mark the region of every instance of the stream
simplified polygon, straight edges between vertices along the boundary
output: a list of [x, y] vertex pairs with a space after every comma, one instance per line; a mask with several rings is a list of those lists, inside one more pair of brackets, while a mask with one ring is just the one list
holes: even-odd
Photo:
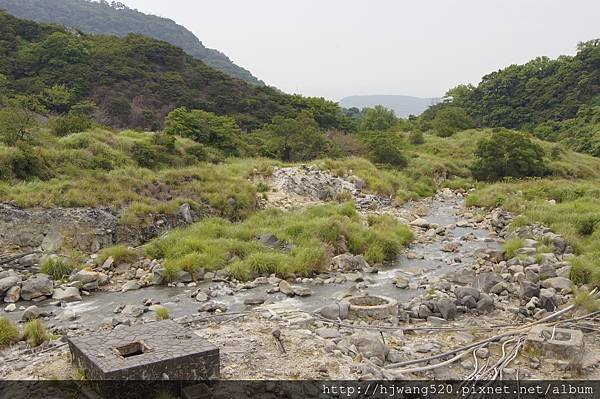
[[[429, 277], [442, 276], [474, 261], [474, 255], [477, 250], [488, 249], [499, 249], [501, 244], [490, 236], [488, 230], [469, 227], [457, 227], [456, 223], [460, 220], [458, 213], [464, 205], [464, 200], [460, 197], [444, 198], [438, 195], [431, 201], [428, 214], [425, 218], [429, 223], [447, 227], [445, 237], [413, 243], [396, 261], [378, 273], [366, 275], [367, 286], [365, 293], [389, 296], [401, 302], [407, 301], [422, 293], [423, 289], [418, 287], [418, 282]], [[150, 298], [168, 308], [172, 318], [194, 315], [198, 315], [199, 302], [189, 295], [198, 288], [207, 288], [212, 285], [226, 283], [203, 282], [194, 287], [176, 287], [154, 286], [126, 292], [104, 292], [94, 293], [80, 301], [56, 306], [52, 300], [34, 303], [43, 311], [59, 315], [65, 310], [69, 310], [79, 316], [73, 321], [61, 321], [54, 319], [49, 324], [68, 328], [79, 329], [83, 328], [93, 329], [108, 318], [116, 317], [114, 310], [117, 306], [129, 304], [142, 305], [145, 300]], [[261, 296], [267, 299], [267, 303], [280, 303], [307, 311], [312, 311], [331, 301], [335, 294], [352, 289], [357, 282], [348, 281], [342, 284], [320, 284], [306, 283], [312, 291], [311, 296], [290, 298], [281, 293], [264, 294], [269, 285], [260, 285], [255, 288], [217, 296], [211, 300], [225, 304], [230, 312], [249, 310], [249, 306], [244, 304], [245, 299]], [[406, 289], [397, 289], [393, 282], [399, 274], [414, 282]], [[445, 252], [441, 249], [445, 243], [455, 241], [461, 242], [457, 252]], [[5, 315], [15, 320], [20, 320], [23, 312], [19, 310]], [[146, 312], [141, 318], [153, 319], [153, 312]], [[473, 235], [477, 238], [473, 240], [460, 240], [467, 235]], [[19, 305], [30, 306], [31, 303], [20, 302]]]

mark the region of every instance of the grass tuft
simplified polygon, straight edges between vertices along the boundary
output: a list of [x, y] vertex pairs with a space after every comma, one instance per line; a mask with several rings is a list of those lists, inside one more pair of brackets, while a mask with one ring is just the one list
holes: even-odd
[[24, 329], [23, 337], [31, 347], [35, 347], [40, 345], [45, 342], [47, 342], [52, 339], [52, 335], [48, 332], [46, 327], [42, 321], [38, 319], [33, 320], [29, 321], [25, 324]]
[[0, 317], [0, 347], [2, 347], [17, 342], [19, 338], [19, 332], [17, 328], [14, 323], [5, 317]]

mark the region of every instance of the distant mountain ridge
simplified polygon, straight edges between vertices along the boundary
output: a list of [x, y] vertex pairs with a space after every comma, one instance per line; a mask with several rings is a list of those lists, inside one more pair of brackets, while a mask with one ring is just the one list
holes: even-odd
[[361, 96], [352, 96], [346, 97], [339, 101], [339, 105], [345, 108], [350, 108], [355, 107], [361, 109], [367, 107], [373, 107], [377, 105], [381, 105], [389, 109], [393, 109], [397, 117], [407, 117], [410, 115], [419, 115], [432, 105], [440, 101], [440, 98], [424, 98], [400, 95], [365, 95]]
[[225, 55], [217, 50], [206, 48], [203, 44], [191, 31], [169, 19], [143, 13], [127, 7], [121, 3], [116, 2], [81, 0], [0, 0], [0, 8], [20, 18], [41, 22], [54, 23], [76, 28], [86, 33], [124, 36], [130, 33], [138, 33], [156, 39], [162, 40], [181, 48], [188, 54], [231, 76], [255, 85], [264, 85], [264, 83], [255, 77], [247, 70], [235, 64]]

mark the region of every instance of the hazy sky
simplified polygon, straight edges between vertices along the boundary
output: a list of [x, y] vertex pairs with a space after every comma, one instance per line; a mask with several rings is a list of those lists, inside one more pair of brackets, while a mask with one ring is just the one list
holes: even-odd
[[336, 100], [348, 95], [373, 94], [400, 94], [427, 97], [441, 96], [446, 90], [460, 83], [477, 83], [484, 74], [514, 63], [522, 63], [541, 55], [555, 57], [561, 54], [574, 54], [577, 42], [600, 37], [600, 0], [286, 0], [120, 0], [125, 4], [141, 11], [170, 18], [194, 32], [207, 47], [218, 49], [230, 57], [235, 63], [248, 69], [260, 79], [285, 91], [330, 98]]

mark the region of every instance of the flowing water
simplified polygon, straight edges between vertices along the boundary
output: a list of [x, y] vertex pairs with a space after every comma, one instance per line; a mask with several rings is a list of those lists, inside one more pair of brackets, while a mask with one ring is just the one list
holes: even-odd
[[[437, 276], [442, 276], [474, 261], [475, 251], [483, 249], [497, 249], [501, 246], [496, 240], [491, 238], [487, 230], [468, 227], [455, 227], [460, 218], [456, 214], [463, 206], [463, 198], [455, 197], [447, 199], [437, 197], [430, 203], [429, 212], [426, 219], [429, 223], [450, 227], [446, 233], [447, 241], [459, 241], [461, 244], [457, 252], [450, 253], [442, 251], [443, 241], [428, 241], [412, 244], [406, 253], [422, 255], [423, 259], [410, 257], [404, 254], [395, 262], [378, 273], [367, 275], [368, 285], [364, 292], [392, 297], [401, 302], [407, 301], [420, 294], [422, 290], [413, 285], [407, 289], [397, 289], [393, 283], [396, 276], [401, 275], [415, 281]], [[154, 286], [124, 293], [118, 292], [95, 293], [79, 302], [69, 303], [60, 308], [47, 301], [35, 304], [45, 311], [51, 311], [57, 315], [67, 309], [79, 315], [77, 320], [64, 322], [52, 321], [56, 325], [86, 327], [90, 328], [115, 315], [113, 311], [119, 305], [133, 304], [141, 305], [145, 299], [150, 298], [169, 308], [171, 316], [176, 318], [188, 315], [197, 315], [200, 303], [189, 295], [198, 288], [207, 288], [215, 283], [204, 282], [195, 287], [176, 287]], [[290, 298], [280, 293], [268, 295], [264, 292], [269, 286], [263, 285], [255, 288], [218, 296], [212, 300], [226, 304], [229, 311], [247, 310], [248, 306], [244, 304], [244, 300], [251, 297], [263, 296], [273, 303], [281, 302], [290, 306], [310, 311], [331, 302], [334, 294], [348, 290], [355, 286], [356, 282], [348, 282], [341, 284], [329, 284], [319, 285], [308, 283], [312, 291], [312, 296]], [[22, 310], [7, 315], [14, 319], [20, 319]], [[467, 235], [474, 235], [476, 240], [460, 240]], [[148, 312], [142, 317], [151, 317]]]

